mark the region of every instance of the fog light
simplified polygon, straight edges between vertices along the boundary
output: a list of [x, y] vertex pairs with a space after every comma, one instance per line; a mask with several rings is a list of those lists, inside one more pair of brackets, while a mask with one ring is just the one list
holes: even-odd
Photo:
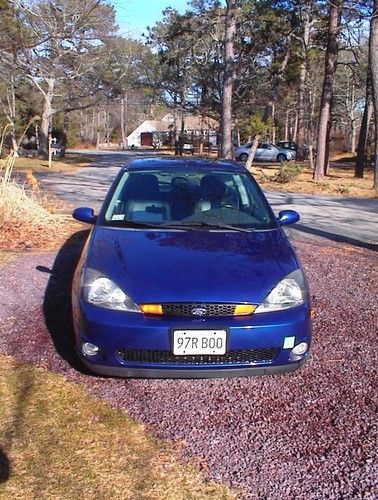
[[292, 349], [292, 353], [299, 356], [305, 354], [308, 349], [308, 344], [305, 342], [301, 342]]
[[89, 356], [93, 356], [97, 355], [99, 351], [99, 347], [94, 344], [87, 342], [83, 344], [82, 345], [82, 351], [85, 355]]

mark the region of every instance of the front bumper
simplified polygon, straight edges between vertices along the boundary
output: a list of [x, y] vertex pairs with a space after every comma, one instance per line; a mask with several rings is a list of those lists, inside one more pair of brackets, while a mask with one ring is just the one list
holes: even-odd
[[[178, 317], [156, 317], [102, 309], [81, 301], [73, 311], [76, 347], [79, 356], [85, 366], [92, 372], [110, 376], [156, 378], [195, 378], [244, 376], [283, 373], [295, 371], [303, 365], [308, 356], [308, 351], [302, 356], [294, 356], [290, 348], [284, 348], [285, 338], [295, 337], [295, 345], [305, 341], [310, 346], [311, 338], [310, 308], [308, 304], [286, 311], [249, 315], [251, 316], [197, 319]], [[227, 352], [232, 351], [275, 349], [277, 353], [273, 359], [254, 362], [192, 362], [182, 362], [179, 355], [172, 363], [172, 331], [176, 329], [226, 329], [228, 333]], [[148, 352], [169, 353], [169, 362], [149, 361], [124, 361], [120, 355], [122, 349]], [[85, 356], [81, 351], [81, 344], [87, 341], [98, 346], [100, 350], [96, 356]]]
[[207, 378], [217, 378], [244, 377], [270, 374], [271, 375], [293, 372], [302, 367], [306, 359], [286, 365], [270, 366], [251, 366], [244, 368], [223, 368], [213, 369], [215, 368], [202, 369], [198, 368], [194, 369], [177, 368], [173, 369], [162, 368], [158, 369], [154, 368], [136, 368], [124, 366], [120, 366], [116, 367], [112, 366], [97, 365], [89, 362], [83, 356], [79, 356], [83, 364], [89, 371], [102, 375], [114, 377], [135, 378], [155, 378], [159, 379], [172, 378], [188, 379]]

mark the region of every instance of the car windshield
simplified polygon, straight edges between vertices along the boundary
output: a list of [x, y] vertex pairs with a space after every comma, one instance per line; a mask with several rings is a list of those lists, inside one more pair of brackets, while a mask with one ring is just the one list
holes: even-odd
[[127, 227], [136, 227], [207, 228], [243, 230], [269, 229], [276, 228], [277, 224], [269, 205], [255, 182], [248, 173], [186, 168], [182, 170], [159, 169], [126, 171], [121, 177], [105, 210], [104, 221], [105, 225]]

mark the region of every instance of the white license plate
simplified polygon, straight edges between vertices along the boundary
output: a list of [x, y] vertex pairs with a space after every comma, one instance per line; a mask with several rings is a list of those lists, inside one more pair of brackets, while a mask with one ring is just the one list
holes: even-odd
[[226, 330], [175, 330], [173, 333], [173, 355], [222, 355], [226, 353], [226, 340], [227, 334]]

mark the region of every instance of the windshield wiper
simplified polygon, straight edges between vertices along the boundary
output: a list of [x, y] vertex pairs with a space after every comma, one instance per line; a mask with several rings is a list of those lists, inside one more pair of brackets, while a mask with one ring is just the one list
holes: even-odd
[[227, 224], [219, 223], [214, 223], [199, 221], [192, 221], [156, 224], [151, 223], [128, 220], [122, 220], [118, 221], [109, 221], [108, 225], [119, 227], [145, 228], [160, 229], [180, 229], [190, 231], [192, 231], [198, 228], [226, 229], [234, 231], [245, 232], [249, 233], [255, 230], [253, 229], [248, 229], [235, 226]]
[[241, 232], [245, 232], [249, 233], [254, 231], [254, 229], [249, 229], [222, 223], [216, 223], [218, 222], [213, 223], [201, 221], [189, 221], [176, 224], [164, 224], [160, 227], [173, 228], [192, 229], [204, 227], [202, 228], [222, 229], [226, 229]]
[[129, 220], [118, 220], [120, 221], [112, 220], [114, 221], [109, 221], [108, 224], [109, 225], [120, 227], [145, 228], [160, 228], [163, 226], [160, 224], [156, 224], [141, 222]]
[[119, 227], [139, 228], [142, 229], [144, 228], [149, 229], [181, 229], [189, 231], [195, 230], [195, 227], [191, 225], [183, 225], [179, 223], [155, 223], [157, 224], [128, 220], [120, 220], [118, 221], [110, 221], [106, 224], [109, 225]]

